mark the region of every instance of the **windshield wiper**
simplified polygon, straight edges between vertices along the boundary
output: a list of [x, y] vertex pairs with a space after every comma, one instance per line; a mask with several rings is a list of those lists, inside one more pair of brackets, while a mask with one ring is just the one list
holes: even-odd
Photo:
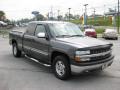
[[57, 35], [59, 36], [55, 36], [58, 37], [71, 37], [71, 35]]
[[83, 37], [85, 35], [71, 35], [71, 37]]
[[57, 35], [59, 36], [55, 36], [58, 37], [83, 37], [85, 35]]

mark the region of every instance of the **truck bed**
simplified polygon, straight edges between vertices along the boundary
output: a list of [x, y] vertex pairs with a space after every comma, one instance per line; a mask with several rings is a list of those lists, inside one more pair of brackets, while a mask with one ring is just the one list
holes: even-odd
[[9, 39], [10, 37], [9, 41], [10, 45], [11, 45], [13, 41], [11, 40], [16, 40], [19, 48], [21, 51], [22, 47], [22, 41], [23, 43], [22, 39], [23, 41], [23, 36], [26, 30], [25, 28], [19, 28], [12, 30], [9, 34]]
[[22, 33], [24, 34], [26, 30], [26, 28], [17, 28], [15, 29], [14, 29], [10, 32]]

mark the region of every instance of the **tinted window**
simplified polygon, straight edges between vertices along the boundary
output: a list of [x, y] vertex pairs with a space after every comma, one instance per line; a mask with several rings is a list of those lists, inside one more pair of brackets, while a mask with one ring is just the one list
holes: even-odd
[[26, 29], [26, 34], [30, 35], [34, 35], [34, 31], [35, 31], [36, 24], [32, 23], [31, 22], [28, 26], [27, 31]]
[[75, 36], [73, 35], [78, 36], [76, 35], [80, 36], [84, 36], [82, 32], [78, 26], [74, 24], [70, 23], [57, 23], [55, 24], [49, 24], [50, 30], [52, 32], [56, 35], [54, 36], [63, 36], [68, 35], [66, 36], [70, 35], [68, 36]]
[[45, 29], [44, 25], [37, 25], [35, 33], [35, 36], [37, 36], [37, 34], [41, 32], [41, 33], [45, 33]]

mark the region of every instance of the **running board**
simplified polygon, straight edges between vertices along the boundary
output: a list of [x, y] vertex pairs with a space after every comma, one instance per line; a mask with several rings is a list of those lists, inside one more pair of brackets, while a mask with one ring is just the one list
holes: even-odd
[[25, 57], [34, 61], [46, 67], [51, 67], [51, 65], [40, 62], [36, 59], [30, 57], [26, 55], [25, 56]]

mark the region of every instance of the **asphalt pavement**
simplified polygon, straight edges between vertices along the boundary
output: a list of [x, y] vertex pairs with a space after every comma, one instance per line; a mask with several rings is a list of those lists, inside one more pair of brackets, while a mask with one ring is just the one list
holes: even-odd
[[[28, 59], [23, 56], [21, 58], [17, 58], [13, 57], [11, 47], [9, 44], [8, 38], [4, 38], [0, 37], [0, 90], [120, 90], [120, 37], [119, 40], [106, 40], [104, 41], [110, 42], [114, 44], [113, 49], [113, 53], [115, 56], [114, 62], [113, 62], [112, 66], [111, 66], [103, 71], [104, 72], [97, 72], [91, 73], [93, 72], [84, 73], [80, 73], [82, 74], [72, 76], [69, 80], [65, 81], [60, 80], [55, 77], [52, 73], [51, 69], [43, 66], [35, 62]], [[99, 38], [102, 40], [105, 40], [103, 39]]]

